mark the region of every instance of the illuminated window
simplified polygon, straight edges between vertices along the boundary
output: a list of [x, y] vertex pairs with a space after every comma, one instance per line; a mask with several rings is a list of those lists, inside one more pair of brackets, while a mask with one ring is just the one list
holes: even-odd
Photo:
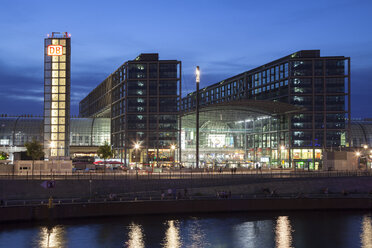
[[58, 126], [56, 125], [52, 125], [51, 131], [54, 132], [58, 132]]
[[60, 41], [60, 45], [65, 46], [66, 46], [66, 41], [67, 40], [63, 39], [58, 40]]
[[66, 83], [65, 78], [61, 78], [60, 80], [59, 78], [59, 84], [61, 85], [65, 85], [65, 81]]
[[59, 67], [58, 65], [60, 64], [57, 63], [52, 63], [52, 69], [57, 69], [58, 71]]
[[59, 118], [59, 124], [65, 124], [65, 118]]
[[65, 70], [66, 68], [66, 64], [64, 63], [60, 63], [59, 65], [59, 69]]
[[58, 139], [58, 133], [52, 133], [51, 137], [52, 141], [54, 141]]
[[59, 74], [60, 77], [65, 77], [66, 73], [65, 71], [60, 71]]
[[58, 39], [53, 39], [52, 42], [53, 45], [58, 45]]
[[58, 118], [51, 118], [51, 123], [54, 124], [58, 124]]
[[63, 47], [62, 51], [64, 56], [65, 53], [66, 55], [66, 47]]
[[51, 156], [57, 156], [57, 149], [51, 149]]
[[58, 62], [58, 57], [60, 56], [52, 56], [52, 61], [54, 62]]
[[59, 132], [65, 132], [65, 126], [61, 125], [59, 127]]
[[60, 109], [64, 109], [65, 107], [65, 102], [59, 102], [59, 107]]
[[52, 79], [52, 85], [58, 85], [58, 79], [54, 79], [56, 78]]
[[59, 133], [59, 140], [64, 140], [65, 138], [65, 134], [63, 133]]
[[64, 116], [65, 114], [65, 110], [59, 110], [59, 116]]
[[58, 102], [52, 102], [52, 107], [53, 109], [58, 108]]
[[64, 148], [64, 141], [59, 141], [58, 144], [58, 148]]
[[59, 93], [65, 93], [65, 86], [60, 86], [59, 89]]
[[64, 150], [63, 149], [59, 149], [59, 156], [64, 156]]
[[58, 86], [52, 86], [52, 93], [58, 93]]
[[58, 115], [58, 110], [52, 110], [52, 117], [57, 117]]
[[52, 77], [54, 78], [58, 77], [58, 71], [52, 71]]
[[58, 101], [58, 94], [52, 94], [52, 100], [54, 101]]
[[59, 100], [64, 101], [65, 99], [65, 94], [60, 94], [59, 96]]
[[[60, 58], [61, 63], [62, 62], [65, 62], [66, 60], [66, 55], [59, 56]], [[54, 57], [55, 57], [55, 56], [54, 55]]]

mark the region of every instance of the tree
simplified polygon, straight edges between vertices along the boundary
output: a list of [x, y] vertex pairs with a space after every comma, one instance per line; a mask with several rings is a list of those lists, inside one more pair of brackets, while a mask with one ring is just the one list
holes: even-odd
[[106, 159], [107, 159], [113, 156], [113, 151], [112, 153], [111, 146], [106, 142], [103, 144], [105, 145], [99, 146], [97, 153], [100, 158], [104, 159], [104, 171], [106, 171]]
[[32, 159], [32, 176], [34, 172], [34, 161], [36, 160], [40, 160], [44, 155], [43, 147], [42, 144], [34, 139], [30, 142], [26, 142], [25, 145], [25, 146], [27, 150], [27, 156], [30, 156]]
[[8, 154], [5, 152], [0, 152], [0, 160], [7, 160], [9, 158], [9, 154]]

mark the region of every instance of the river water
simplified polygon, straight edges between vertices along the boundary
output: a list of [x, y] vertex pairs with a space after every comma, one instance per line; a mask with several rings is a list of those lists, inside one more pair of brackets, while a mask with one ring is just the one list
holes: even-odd
[[268, 213], [258, 212], [222, 214], [146, 216], [111, 218], [79, 219], [64, 221], [27, 224], [12, 223], [0, 225], [0, 247], [87, 247], [91, 248], [100, 247], [133, 247], [137, 248], [146, 247], [193, 247], [198, 248], [202, 247], [225, 248], [232, 247], [237, 248], [252, 247], [263, 248], [276, 247], [280, 248], [295, 247], [301, 247], [318, 248], [322, 247], [333, 248], [353, 247], [372, 248], [372, 221], [371, 212], [329, 211], [310, 211], [308, 212], [272, 212]]

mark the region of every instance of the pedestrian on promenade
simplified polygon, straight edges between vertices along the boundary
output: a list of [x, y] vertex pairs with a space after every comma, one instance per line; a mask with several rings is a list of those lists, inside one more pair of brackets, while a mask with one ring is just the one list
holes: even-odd
[[173, 198], [174, 199], [176, 199], [177, 191], [175, 188], [172, 190]]
[[167, 191], [167, 199], [171, 199], [172, 195], [172, 190], [170, 187]]
[[165, 194], [163, 190], [161, 192], [161, 200], [164, 200]]
[[188, 197], [188, 191], [186, 187], [184, 190], [184, 198], [187, 199]]

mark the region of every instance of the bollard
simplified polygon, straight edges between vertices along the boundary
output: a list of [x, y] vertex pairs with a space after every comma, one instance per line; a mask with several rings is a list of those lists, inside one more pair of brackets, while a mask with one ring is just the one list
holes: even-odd
[[53, 208], [53, 199], [51, 195], [48, 201], [48, 207], [49, 209]]

